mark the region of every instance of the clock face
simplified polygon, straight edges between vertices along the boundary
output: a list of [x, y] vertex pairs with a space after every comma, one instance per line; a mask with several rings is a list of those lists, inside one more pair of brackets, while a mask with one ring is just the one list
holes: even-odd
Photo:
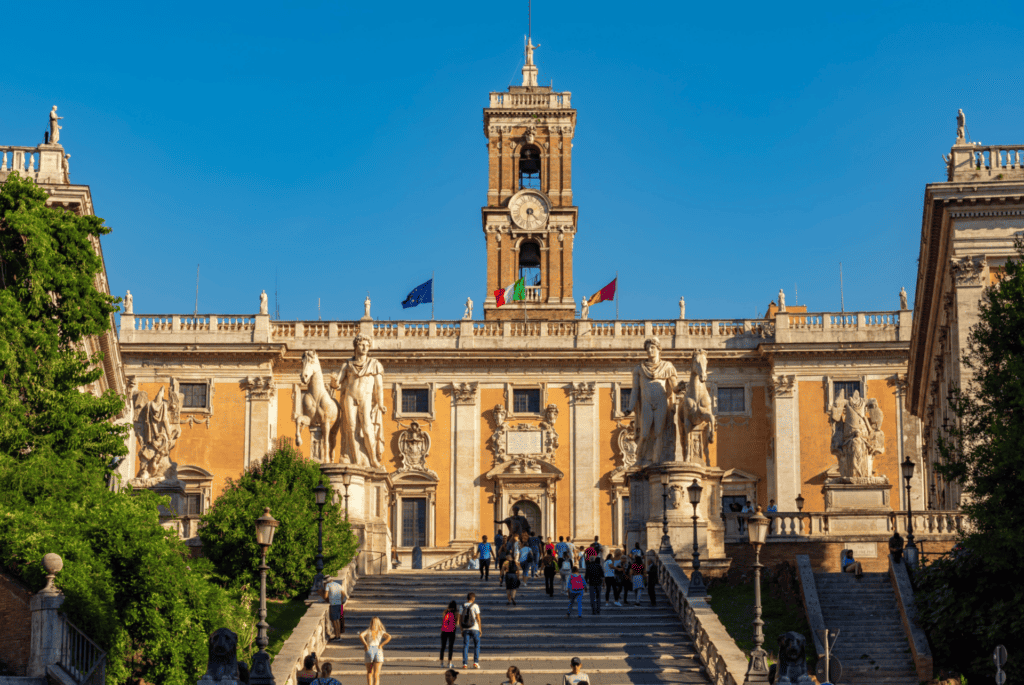
[[514, 196], [509, 204], [513, 221], [520, 227], [526, 229], [540, 229], [547, 223], [549, 212], [547, 203], [543, 197], [534, 193], [524, 193]]

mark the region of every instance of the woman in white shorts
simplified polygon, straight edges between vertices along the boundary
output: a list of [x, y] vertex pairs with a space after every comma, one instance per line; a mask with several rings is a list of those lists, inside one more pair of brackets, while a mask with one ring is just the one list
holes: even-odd
[[387, 633], [385, 627], [378, 617], [373, 617], [369, 628], [358, 634], [365, 647], [365, 662], [367, 670], [367, 685], [380, 685], [380, 675], [384, 660], [383, 647], [391, 640], [391, 636]]

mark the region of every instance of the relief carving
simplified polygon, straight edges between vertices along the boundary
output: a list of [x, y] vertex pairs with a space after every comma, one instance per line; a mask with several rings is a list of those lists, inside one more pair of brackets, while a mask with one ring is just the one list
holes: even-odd
[[140, 467], [136, 477], [130, 483], [137, 487], [148, 487], [162, 483], [179, 484], [177, 473], [177, 465], [171, 460], [169, 455], [181, 433], [180, 422], [180, 414], [184, 396], [178, 392], [177, 382], [172, 379], [165, 397], [165, 387], [161, 386], [155, 398], [151, 402], [144, 391], [137, 392], [134, 399], [134, 427], [141, 446], [138, 453]]
[[840, 477], [830, 481], [840, 483], [863, 483], [888, 482], [886, 477], [873, 477], [873, 457], [884, 453], [884, 433], [880, 430], [884, 416], [875, 399], [863, 399], [856, 390], [851, 398], [845, 398], [845, 390], [840, 392], [829, 412], [829, 419], [833, 429], [831, 444], [831, 452], [837, 457]]
[[769, 388], [769, 392], [773, 399], [792, 397], [795, 389], [795, 375], [780, 375], [775, 377], [770, 381]]
[[273, 377], [248, 377], [243, 380], [242, 385], [249, 393], [251, 399], [267, 400], [271, 398], [273, 393], [276, 389], [276, 385], [274, 381]]
[[478, 387], [478, 383], [474, 382], [470, 383], [453, 383], [453, 399], [456, 404], [473, 404], [476, 399]]
[[431, 441], [429, 434], [422, 430], [418, 422], [412, 421], [409, 428], [400, 433], [398, 439], [399, 452], [402, 457], [402, 463], [397, 472], [418, 472], [430, 474], [436, 478], [437, 474], [426, 467], [426, 459], [429, 454]]
[[621, 430], [618, 435], [617, 442], [622, 458], [622, 464], [618, 470], [627, 470], [631, 468], [636, 464], [637, 438], [635, 425], [635, 421], [630, 421], [628, 425], [623, 426], [622, 424], [617, 422]]
[[596, 382], [581, 382], [570, 385], [570, 395], [573, 402], [577, 404], [589, 404], [593, 402], [594, 395], [596, 391]]
[[957, 285], [972, 286], [981, 284], [983, 271], [986, 264], [984, 256], [967, 256], [960, 259], [951, 259], [951, 273], [954, 281]]

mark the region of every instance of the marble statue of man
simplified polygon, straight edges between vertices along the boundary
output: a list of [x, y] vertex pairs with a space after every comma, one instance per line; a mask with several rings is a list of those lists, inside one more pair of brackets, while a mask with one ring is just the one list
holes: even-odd
[[531, 66], [534, 64], [533, 59], [533, 51], [541, 46], [539, 45], [533, 46], [530, 38], [529, 37], [527, 43], [525, 50], [526, 52], [526, 59], [525, 63], [527, 66]]
[[786, 307], [784, 291], [780, 288], [778, 295], [778, 311], [783, 312], [787, 312]]
[[467, 296], [466, 307], [463, 318], [465, 320], [471, 320], [473, 311], [473, 302], [471, 298]]
[[685, 299], [681, 296], [679, 300], [679, 320], [685, 320]]
[[260, 296], [260, 303], [259, 314], [264, 316], [268, 315], [268, 297], [264, 289]]
[[58, 121], [64, 118], [57, 116], [57, 107], [55, 104], [49, 114], [50, 132], [50, 144], [57, 144], [59, 140], [59, 132], [62, 128], [58, 122]]
[[900, 300], [900, 310], [908, 310], [908, 303], [907, 294], [905, 288], [902, 286], [899, 294]]
[[124, 314], [133, 314], [133, 297], [129, 289], [126, 294], [125, 301], [125, 305]]
[[674, 448], [673, 424], [674, 390], [677, 384], [677, 373], [672, 362], [660, 360], [661, 344], [656, 336], [645, 340], [644, 346], [648, 359], [634, 368], [630, 404], [626, 414], [635, 412], [639, 433], [637, 448], [637, 457], [640, 464], [649, 464], [671, 459]]
[[584, 297], [585, 298], [581, 298], [581, 320], [587, 320], [589, 316], [589, 303], [588, 299]]
[[[363, 466], [370, 465], [380, 469], [384, 446], [382, 422], [385, 411], [383, 388], [383, 368], [379, 360], [367, 356], [372, 342], [368, 336], [358, 335], [353, 342], [354, 356], [347, 361], [339, 374], [338, 382], [342, 396], [343, 424], [346, 440], [343, 450], [343, 462], [356, 463]], [[365, 454], [359, 450], [360, 446], [364, 448]], [[368, 464], [365, 455], [369, 455]]]
[[957, 118], [957, 140], [960, 141], [965, 140], [965, 131], [966, 127], [965, 120], [965, 115], [962, 109], [959, 108]]

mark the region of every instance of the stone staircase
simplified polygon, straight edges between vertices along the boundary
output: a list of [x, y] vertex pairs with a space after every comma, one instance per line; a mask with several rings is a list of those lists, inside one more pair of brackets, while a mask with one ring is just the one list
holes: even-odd
[[467, 592], [475, 592], [483, 620], [480, 669], [462, 669], [462, 636], [457, 628], [453, 666], [460, 674], [457, 685], [496, 685], [504, 680], [509, 665], [518, 666], [527, 685], [560, 685], [573, 656], [579, 656], [593, 685], [710, 683], [681, 624], [659, 587], [656, 607], [649, 606], [646, 594], [642, 593], [642, 606], [602, 604], [601, 614], [592, 617], [588, 599], [584, 598], [582, 618], [566, 616], [567, 597], [557, 591], [559, 579], [556, 575], [556, 597], [547, 597], [542, 576], [531, 580], [517, 592], [517, 606], [507, 606], [505, 593], [493, 573], [487, 582], [480, 580], [478, 571], [429, 571], [401, 572], [361, 578], [346, 608], [346, 632], [341, 643], [331, 642], [320, 656], [322, 662], [332, 662], [336, 679], [350, 685], [365, 677], [364, 654], [358, 633], [368, 627], [372, 617], [379, 616], [393, 638], [385, 650], [382, 682], [406, 684], [443, 683], [443, 669], [438, 659], [441, 619], [449, 601], [464, 602]]
[[815, 573], [814, 578], [825, 627], [840, 632], [833, 652], [842, 665], [842, 677], [836, 685], [918, 685], [919, 681], [907, 637], [901, 622], [896, 596], [887, 573], [866, 573], [859, 580], [851, 573]]

